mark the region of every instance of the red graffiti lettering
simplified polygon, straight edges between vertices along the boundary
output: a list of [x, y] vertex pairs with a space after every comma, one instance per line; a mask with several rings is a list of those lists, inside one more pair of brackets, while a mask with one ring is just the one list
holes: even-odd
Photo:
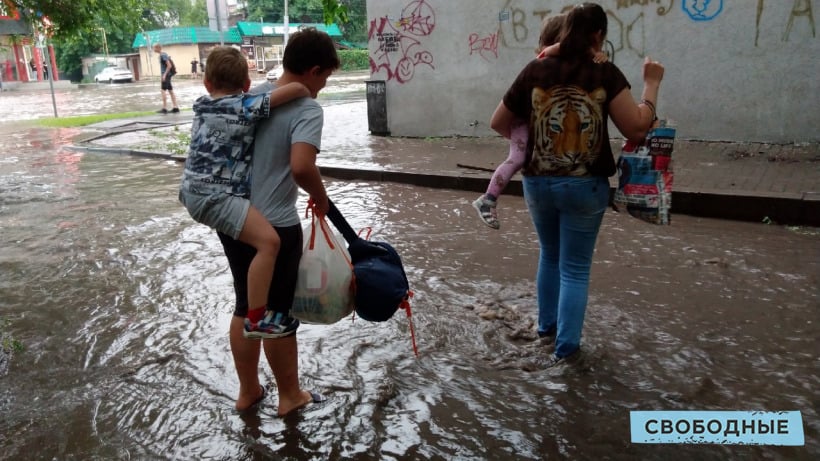
[[492, 58], [498, 59], [498, 34], [494, 33], [486, 37], [482, 38], [476, 33], [474, 33], [469, 36], [470, 55], [477, 53], [484, 59], [489, 61]]
[[370, 60], [371, 73], [375, 74], [384, 71], [387, 75], [387, 80], [395, 79], [399, 83], [405, 83], [412, 79], [417, 65], [426, 65], [435, 70], [433, 55], [424, 48], [419, 38], [429, 36], [435, 28], [435, 16], [432, 7], [424, 0], [413, 0], [402, 11], [401, 19], [393, 22], [386, 16], [371, 21], [368, 33], [368, 41], [377, 43], [377, 50], [371, 53]]

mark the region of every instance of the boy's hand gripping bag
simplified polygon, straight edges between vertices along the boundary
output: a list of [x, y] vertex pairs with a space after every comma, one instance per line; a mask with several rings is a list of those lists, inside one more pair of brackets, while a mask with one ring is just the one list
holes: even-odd
[[660, 126], [651, 129], [643, 145], [637, 145], [627, 142], [624, 146], [617, 164], [618, 170], [618, 186], [613, 199], [613, 208], [617, 211], [625, 211], [637, 218], [653, 224], [670, 224], [671, 220], [670, 216], [673, 176], [671, 157], [673, 149], [676, 130], [662, 122]]
[[332, 324], [351, 314], [354, 310], [353, 281], [353, 272], [349, 254], [342, 240], [332, 232], [324, 217], [317, 217], [309, 204], [311, 221], [304, 229], [305, 244], [299, 266], [294, 301], [290, 314], [305, 323], [320, 324]]

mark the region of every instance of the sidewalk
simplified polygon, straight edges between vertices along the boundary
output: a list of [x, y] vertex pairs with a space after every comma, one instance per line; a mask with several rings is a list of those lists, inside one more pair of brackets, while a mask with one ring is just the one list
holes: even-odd
[[[676, 140], [673, 156], [674, 182], [671, 213], [736, 220], [796, 225], [820, 226], [820, 144], [782, 145], [762, 143], [737, 143]], [[359, 160], [326, 149], [319, 158], [323, 175], [337, 179], [397, 182], [427, 187], [483, 192], [495, 167], [507, 157], [507, 142], [499, 137], [465, 138], [400, 138], [365, 135], [358, 141], [369, 155]], [[176, 121], [164, 116], [152, 116], [129, 120], [117, 120], [93, 127], [106, 131], [102, 136], [175, 123], [190, 123], [189, 114], [182, 114]], [[112, 152], [184, 160], [167, 154], [109, 147], [93, 147], [85, 138], [76, 149]], [[516, 176], [504, 193], [522, 195], [520, 177]], [[617, 140], [611, 144], [617, 156], [621, 142]], [[343, 158], [343, 166], [334, 165], [333, 158]], [[614, 176], [609, 183], [614, 187], [618, 182]]]
[[[762, 143], [742, 143], [687, 141], [676, 140], [673, 156], [674, 183], [672, 205], [672, 213], [737, 220], [820, 226], [820, 145], [778, 145]], [[432, 139], [381, 138], [370, 145], [385, 159], [384, 171], [363, 173], [322, 168], [323, 174], [340, 178], [405, 182], [430, 187], [439, 187], [484, 192], [492, 173], [477, 168], [492, 170], [507, 157], [507, 143], [500, 138], [452, 138]], [[504, 193], [522, 195], [520, 181], [513, 181]], [[619, 153], [621, 141], [614, 141], [612, 145], [613, 153]], [[612, 177], [609, 182], [613, 188], [617, 185], [617, 177]]]

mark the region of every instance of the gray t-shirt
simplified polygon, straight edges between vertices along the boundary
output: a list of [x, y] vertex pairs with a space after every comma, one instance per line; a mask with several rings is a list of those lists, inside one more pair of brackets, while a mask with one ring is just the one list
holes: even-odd
[[168, 54], [164, 52], [160, 52], [159, 58], [160, 62], [160, 71], [163, 76], [166, 71], [170, 58]]
[[[300, 224], [299, 214], [295, 206], [298, 195], [298, 188], [291, 174], [290, 157], [291, 146], [295, 143], [308, 143], [320, 150], [323, 124], [323, 109], [314, 99], [303, 97], [272, 109], [269, 118], [259, 121], [257, 125], [252, 164], [251, 202], [268, 220], [273, 226], [291, 226]], [[251, 89], [250, 94], [272, 91], [275, 87], [268, 82]]]

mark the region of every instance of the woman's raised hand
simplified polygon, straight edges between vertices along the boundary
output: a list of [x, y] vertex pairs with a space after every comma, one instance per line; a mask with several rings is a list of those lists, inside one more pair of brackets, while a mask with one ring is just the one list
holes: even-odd
[[663, 77], [664, 73], [664, 68], [662, 64], [657, 61], [653, 61], [647, 56], [645, 59], [643, 67], [643, 79], [646, 84], [652, 84], [659, 85]]

